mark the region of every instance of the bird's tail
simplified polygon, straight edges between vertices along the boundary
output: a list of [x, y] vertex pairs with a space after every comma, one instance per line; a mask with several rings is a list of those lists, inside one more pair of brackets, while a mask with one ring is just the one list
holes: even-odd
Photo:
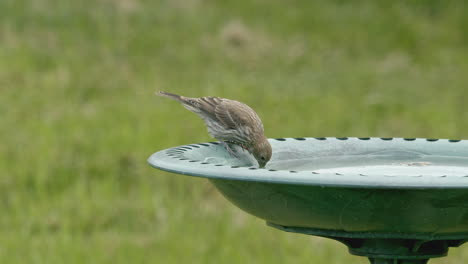
[[197, 101], [197, 98], [194, 98], [186, 97], [170, 93], [161, 91], [160, 91], [156, 93], [157, 95], [170, 98], [179, 102], [187, 109], [195, 113], [200, 113], [200, 105]]
[[156, 95], [163, 96], [163, 97], [167, 97], [180, 102], [184, 102], [185, 101], [183, 96], [182, 96], [175, 94], [162, 91], [158, 91], [157, 93], [156, 91]]

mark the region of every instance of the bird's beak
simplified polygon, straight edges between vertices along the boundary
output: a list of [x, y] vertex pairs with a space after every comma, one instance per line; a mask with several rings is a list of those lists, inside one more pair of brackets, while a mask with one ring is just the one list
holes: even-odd
[[259, 168], [265, 168], [266, 163], [260, 163], [259, 161]]

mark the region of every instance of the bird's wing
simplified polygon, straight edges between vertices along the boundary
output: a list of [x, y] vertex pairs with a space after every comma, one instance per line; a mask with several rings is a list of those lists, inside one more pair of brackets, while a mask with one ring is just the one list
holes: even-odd
[[245, 127], [250, 128], [256, 131], [251, 131], [253, 132], [263, 133], [263, 125], [260, 119], [253, 109], [246, 105], [237, 101], [225, 99], [221, 103], [217, 105], [214, 112], [218, 121], [220, 121], [226, 128], [231, 129], [236, 129], [240, 127]]
[[221, 103], [223, 99], [218, 97], [211, 97], [193, 98], [181, 96], [179, 101], [180, 101], [185, 108], [199, 115], [201, 118], [206, 119], [206, 118], [215, 120], [216, 118], [215, 113], [215, 109], [217, 105]]
[[217, 97], [211, 97], [191, 98], [161, 91], [156, 94], [167, 97], [181, 102], [184, 107], [197, 114], [207, 122], [210, 120], [217, 122], [225, 128], [233, 130], [241, 128], [246, 130], [249, 133], [263, 133], [263, 125], [260, 119], [253, 109], [243, 103], [233, 100]]
[[211, 119], [216, 120], [215, 110], [218, 105], [222, 103], [223, 99], [218, 97], [203, 97], [199, 98], [186, 98], [186, 103], [190, 105], [195, 107], [197, 111], [201, 114], [202, 117], [205, 116]]

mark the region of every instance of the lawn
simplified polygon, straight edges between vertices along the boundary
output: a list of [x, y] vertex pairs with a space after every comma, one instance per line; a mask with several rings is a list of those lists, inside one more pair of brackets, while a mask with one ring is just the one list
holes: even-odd
[[[348, 255], [345, 246], [329, 240], [279, 232], [231, 205], [205, 180], [165, 173], [149, 167], [145, 159], [156, 150], [184, 144], [211, 141], [201, 120], [174, 102], [153, 95], [157, 89], [192, 96], [213, 95], [240, 100], [255, 108], [263, 120], [267, 137], [322, 137], [326, 136], [468, 138], [468, 4], [464, 1], [408, 1], [252, 0], [224, 1], [202, 0], [81, 0], [1, 0], [0, 5], [0, 165], [0, 263], [169, 263], [367, 263], [365, 259]], [[454, 264], [468, 261], [468, 245], [450, 251], [450, 257], [430, 261], [435, 264]]]

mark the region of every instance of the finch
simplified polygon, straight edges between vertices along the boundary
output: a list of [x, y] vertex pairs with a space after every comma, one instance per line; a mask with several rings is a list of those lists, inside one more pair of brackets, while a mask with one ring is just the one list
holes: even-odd
[[229, 146], [229, 144], [234, 144], [239, 146], [251, 153], [258, 163], [260, 168], [263, 168], [270, 159], [272, 154], [272, 149], [270, 144], [264, 134], [264, 128], [261, 120], [254, 110], [245, 104], [237, 101], [218, 97], [208, 97], [194, 98], [186, 97], [166, 92], [159, 91], [156, 95], [167, 97], [175, 100], [181, 103], [185, 108], [201, 117], [205, 121], [209, 134], [214, 138], [218, 140], [224, 145], [228, 152], [235, 156], [234, 152]]

